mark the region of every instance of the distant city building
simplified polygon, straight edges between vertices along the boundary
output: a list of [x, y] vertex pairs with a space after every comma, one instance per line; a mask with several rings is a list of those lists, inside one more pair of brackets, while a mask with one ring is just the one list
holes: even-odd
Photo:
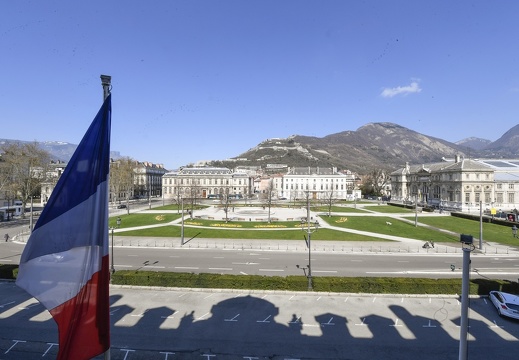
[[[133, 187], [130, 192], [129, 197], [130, 198], [137, 196], [144, 197], [152, 196], [153, 197], [162, 197], [162, 177], [167, 171], [162, 164], [156, 164], [149, 162], [141, 162], [135, 161], [134, 170], [134, 174]], [[46, 181], [42, 182], [41, 187], [41, 205], [44, 206], [47, 202], [59, 179], [63, 173], [67, 165], [64, 161], [51, 162], [51, 163], [47, 172]], [[125, 194], [119, 194], [115, 196], [110, 191], [109, 198], [111, 202], [114, 199], [124, 199], [126, 198]], [[112, 160], [110, 166], [118, 162]]]
[[219, 167], [188, 167], [167, 173], [162, 177], [162, 186], [165, 199], [177, 199], [184, 198], [217, 198], [222, 195], [226, 194], [233, 195], [239, 198], [247, 198], [251, 193], [251, 179], [247, 173], [243, 172], [235, 172], [227, 168]]
[[356, 189], [356, 175], [352, 173], [349, 174], [337, 171], [337, 168], [303, 167], [289, 168], [287, 173], [280, 179], [274, 182], [274, 186], [280, 197], [291, 199], [304, 199], [308, 192], [311, 199], [327, 199], [332, 198], [346, 200], [353, 200], [361, 196], [360, 191]]
[[168, 172], [162, 164], [156, 164], [149, 162], [136, 162], [136, 165], [134, 169], [135, 174], [134, 183], [135, 186], [134, 191], [134, 196], [143, 197], [158, 197], [162, 196], [162, 176]]
[[480, 201], [485, 209], [492, 208], [507, 210], [517, 209], [519, 197], [519, 160], [491, 159], [463, 159], [457, 156], [455, 159], [434, 163], [418, 165], [408, 165], [391, 173], [392, 201], [418, 202], [432, 206], [448, 208], [463, 211], [479, 209]]

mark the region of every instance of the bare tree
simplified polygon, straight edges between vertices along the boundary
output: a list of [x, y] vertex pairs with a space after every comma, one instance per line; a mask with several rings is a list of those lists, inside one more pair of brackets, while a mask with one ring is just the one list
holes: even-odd
[[36, 195], [39, 195], [41, 191], [41, 183], [45, 180], [50, 162], [50, 154], [39, 146], [37, 142], [32, 143], [10, 143], [3, 145], [1, 149], [2, 155], [2, 162], [0, 179], [2, 188], [10, 194], [13, 198], [19, 197], [22, 202], [22, 214], [24, 214], [24, 210], [27, 204], [27, 200]]
[[382, 195], [383, 190], [390, 180], [390, 178], [383, 169], [372, 169], [368, 174], [364, 176], [362, 183], [363, 192], [367, 194], [372, 194], [378, 196]]
[[129, 201], [133, 193], [135, 181], [135, 171], [136, 161], [129, 157], [124, 157], [114, 162], [111, 163], [110, 172], [110, 187], [114, 203], [124, 201], [126, 205], [127, 214], [129, 214]]
[[229, 219], [228, 213], [232, 203], [232, 198], [231, 198], [229, 189], [228, 187], [224, 189], [223, 193], [220, 194], [220, 203], [225, 213], [225, 222], [227, 223]]
[[274, 190], [274, 184], [272, 179], [269, 179], [264, 194], [262, 194], [262, 203], [264, 207], [267, 207], [268, 211], [268, 223], [271, 223], [271, 208], [273, 204], [274, 198], [273, 200]]
[[339, 201], [336, 196], [336, 193], [334, 188], [334, 184], [332, 182], [330, 191], [327, 191], [324, 195], [326, 196], [322, 199], [326, 205], [328, 209], [328, 214], [329, 218], [331, 216], [331, 212], [333, 205]]
[[187, 199], [189, 203], [190, 207], [189, 211], [188, 209], [188, 215], [189, 213], [191, 219], [193, 219], [193, 214], [196, 204], [197, 206], [199, 195], [200, 197], [200, 185], [199, 183], [200, 179], [196, 178], [193, 178], [189, 179], [189, 184], [190, 185], [184, 188], [184, 193], [188, 192], [187, 193]]

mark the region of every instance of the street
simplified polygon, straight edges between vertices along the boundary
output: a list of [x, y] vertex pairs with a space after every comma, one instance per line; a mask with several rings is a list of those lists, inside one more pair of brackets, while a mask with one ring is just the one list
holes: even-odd
[[[332, 359], [416, 359], [419, 353], [420, 359], [458, 359], [460, 312], [460, 304], [455, 296], [418, 296], [355, 294], [333, 294], [298, 292], [224, 291], [185, 289], [135, 289], [111, 286], [112, 359], [138, 360], [161, 359], [171, 360], [190, 359], [224, 360], [247, 359], [275, 360]], [[0, 359], [19, 359], [54, 358], [57, 352], [57, 329], [47, 311], [36, 301], [11, 282], [0, 282]], [[502, 359], [515, 359], [519, 338], [519, 322], [500, 318], [491, 303], [485, 298], [476, 297], [470, 299], [468, 350], [469, 359], [488, 359], [489, 355]]]
[[[283, 245], [267, 247], [263, 250], [228, 246], [214, 246], [210, 243], [206, 246], [190, 247], [118, 246], [114, 248], [114, 266], [116, 270], [137, 270], [232, 274], [239, 275], [260, 275], [273, 276], [304, 275], [303, 269], [308, 265], [308, 252], [302, 240], [297, 249], [287, 249]], [[455, 253], [432, 252], [416, 254], [385, 250], [378, 245], [364, 245], [363, 252], [356, 248], [352, 249], [346, 244], [344, 248], [338, 247], [333, 251], [329, 249], [325, 251], [319, 249], [319, 242], [315, 242], [315, 247], [312, 252], [312, 276], [395, 276], [436, 278], [461, 277], [462, 255], [459, 251]], [[471, 278], [485, 278], [517, 281], [519, 277], [519, 257], [515, 254], [485, 254], [474, 252], [471, 256]], [[1, 245], [0, 262], [18, 264], [24, 244], [4, 243]]]

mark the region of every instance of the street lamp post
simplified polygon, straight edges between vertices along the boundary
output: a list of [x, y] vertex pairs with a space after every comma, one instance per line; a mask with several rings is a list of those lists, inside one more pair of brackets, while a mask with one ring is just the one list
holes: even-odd
[[307, 276], [308, 280], [308, 291], [313, 289], [312, 277], [311, 266], [311, 234], [318, 230], [319, 224], [317, 220], [312, 224], [310, 221], [310, 212], [309, 195], [308, 193], [307, 204], [307, 214], [306, 221], [301, 219], [301, 229], [307, 233], [308, 258], [308, 272]]
[[121, 218], [119, 216], [116, 221], [117, 225], [116, 227], [112, 227], [110, 228], [111, 232], [111, 272], [112, 274], [115, 273], [114, 260], [114, 230], [120, 226], [121, 222]]
[[181, 220], [181, 245], [184, 245], [184, 201], [182, 196], [181, 201], [181, 213], [182, 211]]

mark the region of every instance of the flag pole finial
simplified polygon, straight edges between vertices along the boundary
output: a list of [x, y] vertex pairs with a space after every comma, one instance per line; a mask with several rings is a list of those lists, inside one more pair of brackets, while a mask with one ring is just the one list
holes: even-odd
[[103, 89], [103, 97], [104, 101], [110, 94], [111, 88], [111, 76], [107, 75], [102, 75], [100, 76]]

